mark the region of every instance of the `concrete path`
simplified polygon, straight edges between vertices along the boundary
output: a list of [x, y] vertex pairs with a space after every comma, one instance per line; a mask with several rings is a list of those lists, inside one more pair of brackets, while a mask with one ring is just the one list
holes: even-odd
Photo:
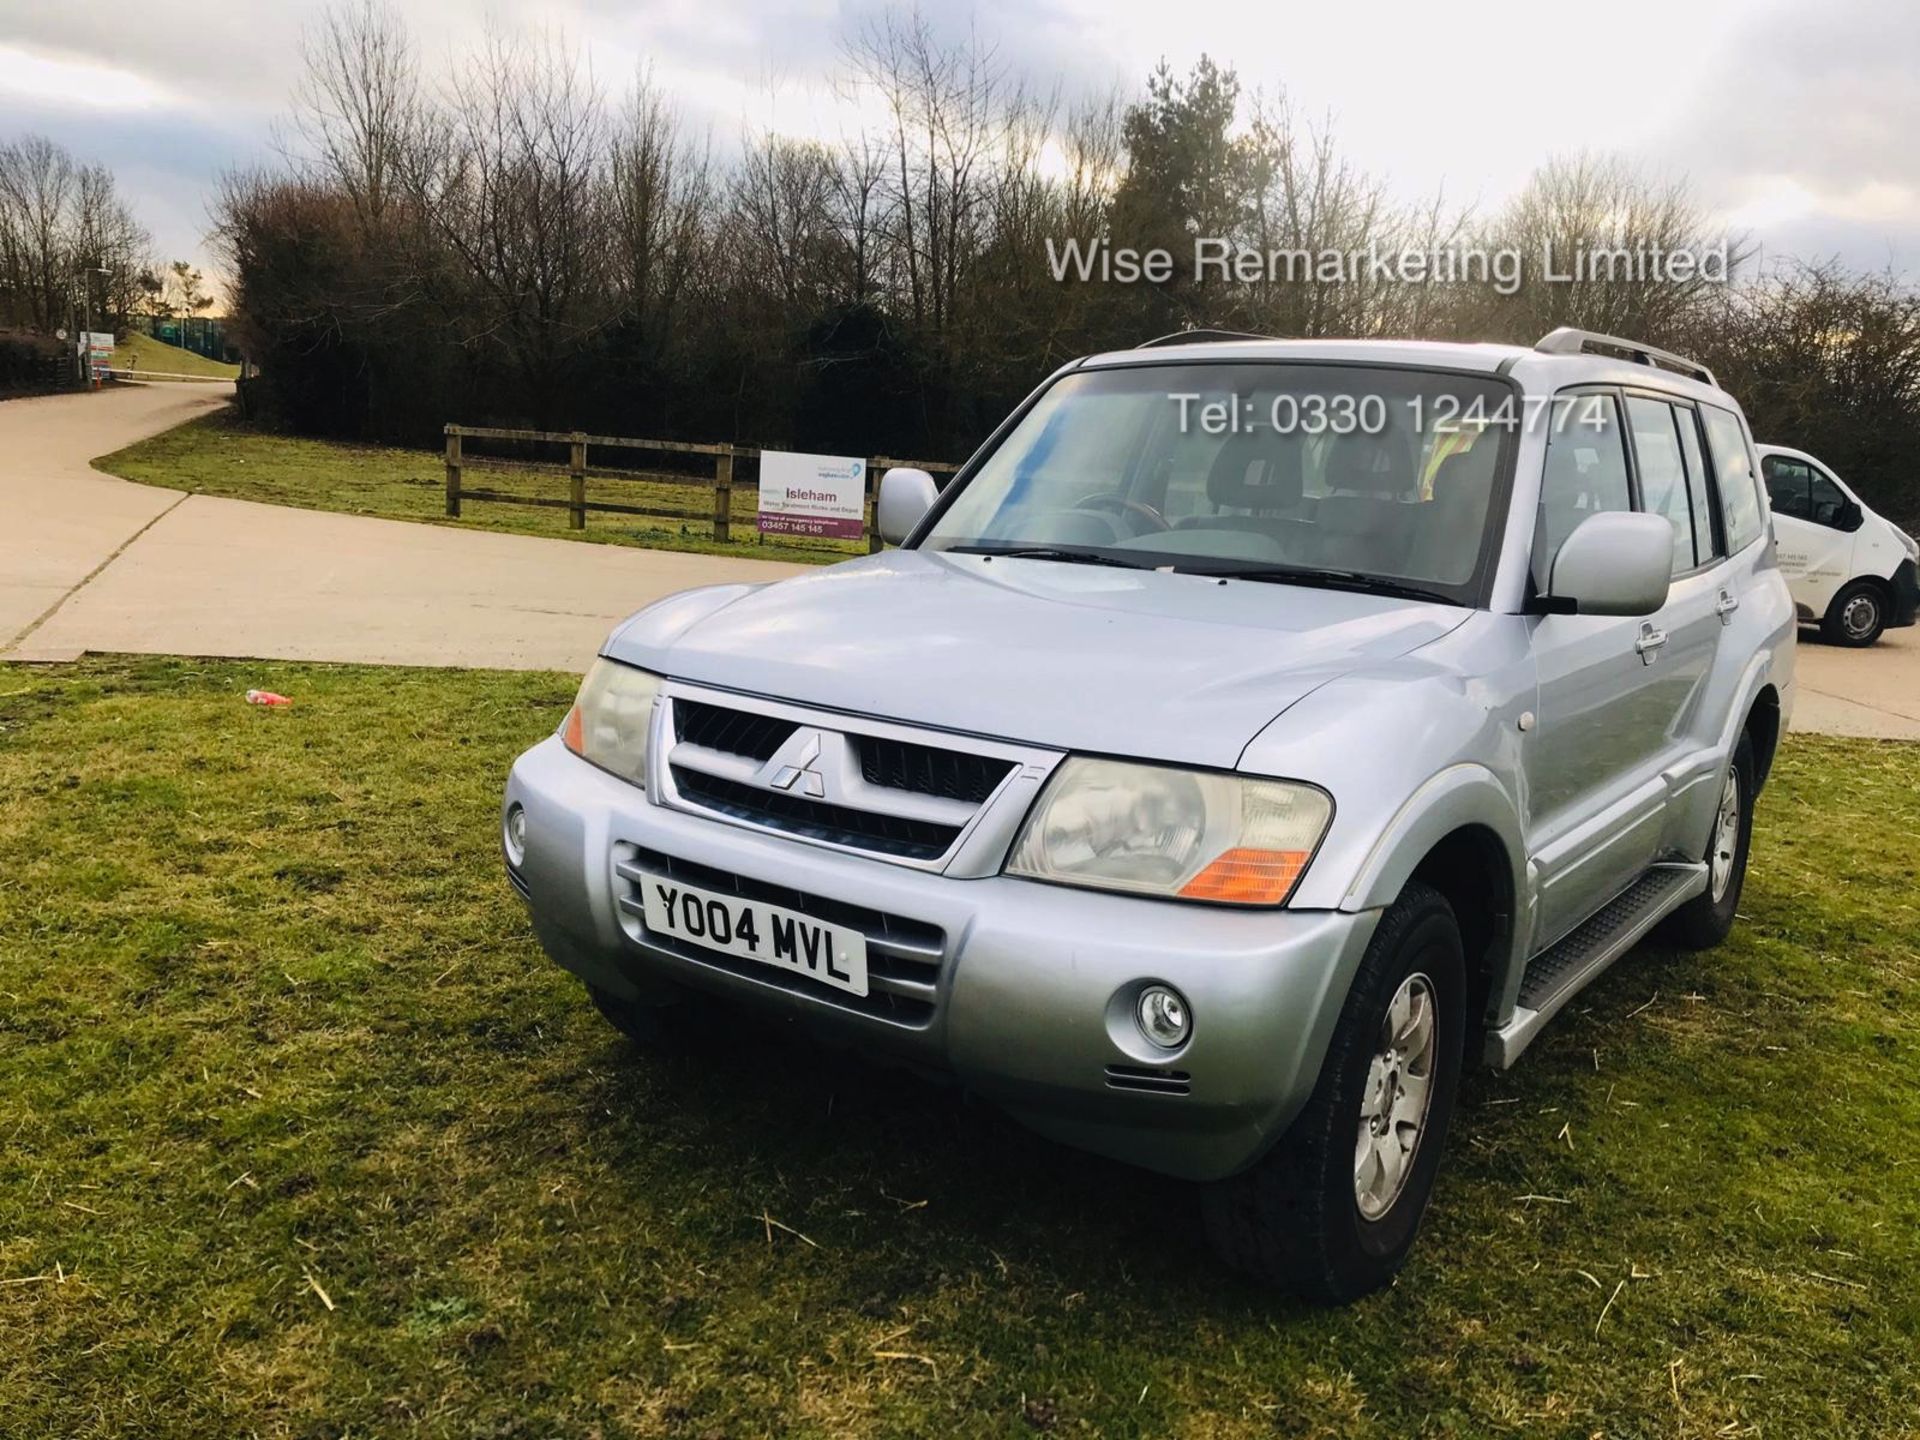
[[1811, 632], [1803, 631], [1797, 658], [1799, 690], [1791, 729], [1813, 733], [1920, 741], [1920, 627], [1886, 632], [1877, 644], [1865, 649], [1844, 649], [1807, 638]]
[[[227, 403], [231, 386], [153, 385], [0, 404], [0, 659], [72, 659], [86, 650], [507, 668], [583, 669], [612, 623], [658, 597], [707, 582], [777, 579], [805, 566], [581, 543], [326, 513], [202, 496], [132, 484], [91, 470], [89, 460]], [[1907, 629], [1862, 652], [1803, 642], [1794, 729], [1822, 733], [1920, 740], [1920, 638]]]
[[0, 659], [70, 659], [87, 650], [509, 668], [583, 669], [613, 623], [656, 598], [703, 583], [777, 579], [809, 567], [512, 535], [295, 509], [135, 485], [94, 471], [87, 461], [227, 403], [233, 387], [153, 385], [0, 403]]

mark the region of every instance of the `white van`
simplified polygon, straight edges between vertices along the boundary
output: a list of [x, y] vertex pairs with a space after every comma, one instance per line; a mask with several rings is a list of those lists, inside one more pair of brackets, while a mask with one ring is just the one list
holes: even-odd
[[1823, 463], [1805, 452], [1782, 446], [1758, 445], [1758, 451], [1774, 518], [1779, 567], [1787, 580], [1802, 624], [1817, 624], [1828, 642], [1857, 648], [1873, 644], [1885, 628], [1913, 626], [1920, 599], [1920, 584], [1916, 580], [1917, 541], [1868, 507]]

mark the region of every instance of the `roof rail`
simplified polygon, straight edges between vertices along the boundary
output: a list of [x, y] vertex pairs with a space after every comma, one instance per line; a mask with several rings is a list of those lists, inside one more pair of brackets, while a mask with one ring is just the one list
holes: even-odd
[[1261, 341], [1279, 339], [1275, 336], [1202, 327], [1190, 329], [1158, 337], [1141, 342], [1133, 348], [1142, 349], [1224, 341], [1249, 340]]
[[1636, 363], [1671, 370], [1716, 388], [1719, 384], [1709, 368], [1685, 356], [1635, 341], [1572, 327], [1559, 327], [1540, 339], [1533, 347], [1537, 352], [1556, 355], [1614, 352]]

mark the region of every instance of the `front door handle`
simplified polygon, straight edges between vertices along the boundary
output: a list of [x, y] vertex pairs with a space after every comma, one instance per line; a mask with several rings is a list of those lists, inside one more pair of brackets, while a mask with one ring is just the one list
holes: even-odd
[[1634, 647], [1646, 665], [1652, 664], [1659, 649], [1667, 643], [1668, 635], [1666, 631], [1658, 628], [1649, 622], [1642, 625]]
[[1723, 625], [1730, 625], [1733, 613], [1739, 608], [1740, 600], [1729, 591], [1723, 590], [1719, 594], [1714, 608]]

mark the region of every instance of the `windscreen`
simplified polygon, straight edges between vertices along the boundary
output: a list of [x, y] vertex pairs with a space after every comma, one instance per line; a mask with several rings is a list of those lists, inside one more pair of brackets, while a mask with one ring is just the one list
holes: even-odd
[[1489, 553], [1488, 532], [1503, 519], [1514, 437], [1530, 419], [1513, 387], [1488, 377], [1404, 368], [1269, 363], [1126, 366], [1067, 374], [1047, 389], [975, 472], [920, 543], [933, 550], [1045, 551], [1204, 571], [1303, 571], [1404, 582], [1456, 603], [1475, 603]]

